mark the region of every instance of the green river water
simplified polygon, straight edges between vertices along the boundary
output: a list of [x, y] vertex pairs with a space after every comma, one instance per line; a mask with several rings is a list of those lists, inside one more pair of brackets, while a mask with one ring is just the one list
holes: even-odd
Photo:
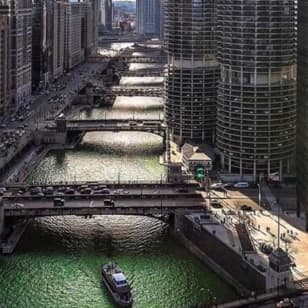
[[[14, 308], [89, 307], [116, 307], [101, 282], [100, 265], [113, 259], [118, 262], [128, 277], [133, 289], [134, 307], [147, 308], [169, 308], [188, 307], [199, 302], [210, 303], [216, 298], [218, 303], [236, 298], [234, 291], [215, 274], [208, 269], [170, 236], [168, 225], [148, 217], [102, 216], [89, 219], [77, 217], [56, 217], [36, 219], [30, 223], [16, 251], [12, 256], [0, 258], [0, 307]], [[76, 150], [61, 152], [51, 152], [41, 163], [29, 178], [28, 182], [41, 181], [106, 180], [157, 180], [165, 175], [165, 170], [159, 163], [159, 157], [162, 153], [161, 139], [154, 135], [142, 133], [88, 133]], [[105, 110], [92, 111], [91, 117], [99, 117]]]

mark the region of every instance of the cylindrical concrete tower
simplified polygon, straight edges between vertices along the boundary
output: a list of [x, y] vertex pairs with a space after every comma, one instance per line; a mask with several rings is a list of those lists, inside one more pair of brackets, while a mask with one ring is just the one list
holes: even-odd
[[180, 144], [186, 141], [207, 141], [212, 142], [214, 133], [216, 113], [216, 88], [219, 71], [215, 56], [215, 39], [214, 35], [215, 19], [215, 11], [214, 0], [165, 0], [165, 47], [168, 54], [168, 67], [165, 85], [166, 107], [165, 109], [167, 124], [175, 141]]
[[260, 173], [265, 175], [275, 172], [279, 172], [281, 177], [288, 169], [295, 150], [296, 112], [296, 84], [295, 80], [296, 58], [296, 0], [217, 0], [217, 57], [221, 67], [221, 73], [218, 90], [217, 115], [217, 146], [222, 156], [222, 163], [228, 171], [241, 174], [253, 174], [255, 179]]

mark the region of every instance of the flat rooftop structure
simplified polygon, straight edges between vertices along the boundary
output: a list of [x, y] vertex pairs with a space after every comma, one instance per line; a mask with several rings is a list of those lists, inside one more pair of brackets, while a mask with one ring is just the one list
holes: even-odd
[[120, 81], [120, 86], [132, 87], [141, 86], [157, 86], [155, 87], [163, 86], [164, 78], [162, 77], [122, 77]]
[[130, 63], [129, 66], [129, 71], [149, 70], [162, 70], [164, 68], [164, 64], [160, 63]]
[[163, 55], [161, 53], [160, 50], [156, 50], [158, 51], [137, 51], [132, 53], [132, 57], [159, 57]]
[[113, 105], [114, 110], [115, 109], [123, 109], [128, 108], [129, 110], [134, 109], [140, 110], [149, 109], [158, 109], [163, 108], [164, 102], [163, 98], [158, 97], [138, 96], [117, 96]]

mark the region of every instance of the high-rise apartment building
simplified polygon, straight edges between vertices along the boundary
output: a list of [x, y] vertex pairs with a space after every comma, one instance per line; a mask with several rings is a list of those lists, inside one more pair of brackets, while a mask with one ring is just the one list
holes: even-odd
[[112, 0], [100, 0], [100, 4], [99, 23], [103, 28], [104, 31], [112, 31], [113, 7]]
[[177, 143], [182, 144], [186, 141], [205, 142], [212, 143], [215, 128], [217, 81], [219, 73], [219, 69], [215, 54], [215, 38], [214, 34], [215, 20], [215, 9], [213, 0], [166, 0], [165, 5], [165, 48], [168, 55], [168, 70], [165, 85], [166, 106], [165, 110], [167, 123], [174, 139]]
[[0, 116], [4, 115], [7, 109], [9, 103], [10, 97], [10, 87], [9, 80], [10, 76], [9, 63], [9, 49], [10, 51], [9, 44], [9, 18], [8, 11], [2, 11], [0, 6]]
[[297, 189], [298, 215], [302, 209], [305, 215], [306, 225], [306, 231], [308, 231], [308, 5], [306, 0], [300, 0], [298, 3], [298, 64], [297, 68], [298, 72], [297, 77], [298, 90], [297, 121], [297, 152], [296, 159], [297, 169], [296, 173], [297, 177]]
[[160, 36], [161, 32], [161, 4], [162, 6], [161, 0], [136, 0], [136, 31], [141, 34], [148, 35], [156, 35]]
[[255, 179], [261, 174], [266, 175], [279, 171], [281, 178], [290, 167], [295, 149], [296, 111], [296, 83], [295, 79], [296, 59], [296, 0], [250, 0], [217, 0], [217, 57], [220, 63], [221, 73], [218, 89], [217, 116], [217, 146], [220, 151], [222, 159], [222, 164], [229, 172], [242, 174], [252, 174]]

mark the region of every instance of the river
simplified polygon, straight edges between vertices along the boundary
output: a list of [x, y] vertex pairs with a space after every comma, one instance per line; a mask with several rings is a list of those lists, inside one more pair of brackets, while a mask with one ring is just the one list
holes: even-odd
[[[121, 265], [133, 287], [134, 307], [147, 308], [179, 308], [202, 302], [211, 303], [215, 297], [219, 303], [236, 298], [234, 291], [215, 274], [208, 269], [191, 254], [171, 237], [168, 225], [152, 218], [130, 216], [103, 216], [90, 219], [76, 217], [58, 217], [35, 219], [30, 223], [16, 251], [13, 256], [0, 258], [0, 307], [16, 308], [89, 307], [115, 307], [101, 282], [100, 265], [113, 259]], [[157, 180], [165, 176], [164, 167], [159, 164], [159, 156], [163, 151], [160, 137], [144, 133], [120, 133], [96, 132], [86, 134], [81, 143], [75, 150], [62, 152], [51, 152], [39, 165], [29, 178], [27, 182], [50, 181], [97, 180]], [[114, 110], [97, 109], [88, 114], [74, 115], [78, 117], [98, 118], [108, 111], [110, 116], [115, 117], [127, 116], [132, 114], [137, 117], [159, 116], [162, 106], [159, 100], [144, 99], [142, 104], [121, 98]]]

